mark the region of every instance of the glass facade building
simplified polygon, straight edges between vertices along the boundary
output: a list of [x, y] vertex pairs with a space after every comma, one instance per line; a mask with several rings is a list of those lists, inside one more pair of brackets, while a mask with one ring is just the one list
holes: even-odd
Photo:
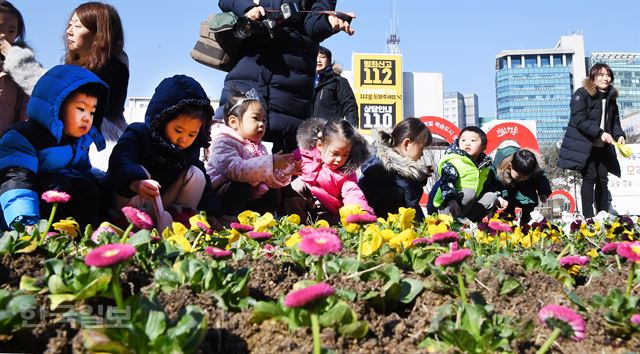
[[578, 34], [563, 36], [555, 48], [546, 49], [512, 50], [503, 51], [496, 56], [496, 111], [498, 120], [536, 120], [536, 134], [541, 150], [562, 141], [570, 115], [570, 103], [572, 94], [585, 76], [585, 67], [584, 44], [582, 36]]
[[589, 59], [589, 67], [596, 63], [605, 63], [610, 66], [614, 74], [614, 80], [613, 85], [619, 92], [617, 102], [620, 112], [621, 118], [640, 111], [640, 53], [592, 53]]

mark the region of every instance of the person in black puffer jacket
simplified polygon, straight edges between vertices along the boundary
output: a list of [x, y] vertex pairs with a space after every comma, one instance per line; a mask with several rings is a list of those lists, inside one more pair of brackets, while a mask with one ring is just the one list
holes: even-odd
[[401, 121], [391, 132], [382, 130], [378, 131], [378, 139], [374, 140], [375, 155], [364, 164], [361, 169], [362, 173], [358, 183], [371, 207], [377, 216], [386, 218], [389, 213], [393, 214], [398, 213], [399, 207], [412, 208], [416, 211], [415, 218], [417, 222], [424, 220], [424, 214], [419, 203], [424, 192], [423, 188], [433, 169], [422, 159], [423, 151], [432, 141], [432, 135], [423, 122], [416, 118], [410, 117]]
[[621, 171], [613, 144], [617, 142], [621, 144], [625, 144], [625, 135], [620, 124], [619, 113], [616, 99], [618, 92], [611, 84], [614, 80], [613, 72], [607, 64], [599, 63], [592, 66], [588, 78], [584, 80], [583, 87], [576, 90], [571, 101], [571, 116], [560, 150], [557, 164], [560, 168], [580, 171], [583, 179], [581, 189], [582, 214], [585, 218], [593, 217], [594, 191], [595, 185], [595, 204], [597, 211], [609, 210], [608, 172], [620, 177]]
[[220, 0], [218, 4], [222, 11], [231, 12], [240, 17], [245, 15], [249, 20], [258, 21], [264, 19], [266, 13], [279, 12], [282, 4], [286, 2], [295, 5], [302, 11], [277, 26], [273, 39], [265, 35], [258, 41], [260, 45], [245, 49], [245, 54], [226, 77], [219, 104], [223, 107], [227, 99], [233, 92], [245, 92], [255, 88], [265, 106], [268, 118], [266, 133], [263, 139], [273, 143], [272, 151], [289, 153], [297, 148], [296, 133], [298, 126], [312, 114], [313, 86], [316, 60], [319, 43], [341, 30], [349, 34], [355, 33], [349, 23], [328, 12], [335, 10], [337, 0], [262, 0], [257, 4], [251, 0]]
[[339, 75], [343, 70], [338, 64], [332, 64], [332, 54], [330, 50], [324, 47], [320, 46], [318, 53], [316, 69], [315, 98], [313, 105], [313, 116], [333, 120], [345, 119], [356, 128], [358, 128], [358, 108], [354, 94], [347, 80]]

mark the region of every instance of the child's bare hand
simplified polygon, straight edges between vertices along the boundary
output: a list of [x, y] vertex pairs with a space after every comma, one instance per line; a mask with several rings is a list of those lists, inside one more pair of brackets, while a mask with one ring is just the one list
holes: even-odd
[[160, 190], [161, 186], [157, 181], [150, 179], [145, 180], [137, 180], [132, 183], [131, 189], [137, 193], [141, 198], [146, 199], [153, 199], [157, 196], [160, 196]]
[[6, 58], [10, 51], [12, 47], [12, 46], [5, 38], [4, 34], [0, 34], [0, 54], [1, 54]]
[[614, 141], [612, 136], [608, 133], [607, 132], [603, 132], [601, 136], [601, 140], [605, 143], [609, 144], [613, 144]]
[[273, 155], [273, 170], [278, 169], [285, 170], [292, 163], [293, 159], [293, 158], [292, 154], [284, 154], [280, 151]]
[[501, 197], [499, 197], [497, 198], [498, 202], [498, 209], [502, 210], [508, 207], [509, 202]]

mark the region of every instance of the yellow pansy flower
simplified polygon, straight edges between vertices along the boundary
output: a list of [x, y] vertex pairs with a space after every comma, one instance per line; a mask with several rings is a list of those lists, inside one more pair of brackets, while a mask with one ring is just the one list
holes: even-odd
[[254, 227], [254, 231], [259, 232], [264, 232], [268, 230], [270, 228], [276, 225], [277, 223], [274, 217], [271, 213], [268, 212], [263, 215], [258, 217], [255, 221], [253, 225]]
[[[380, 248], [382, 244], [382, 237], [380, 233], [381, 232], [371, 232], [370, 235], [369, 239], [362, 244], [362, 255], [364, 256], [368, 256], [372, 254]], [[367, 232], [368, 231], [365, 231], [365, 236]]]
[[591, 248], [586, 254], [591, 258], [595, 258], [598, 257], [598, 250], [595, 248]]
[[186, 227], [182, 223], [174, 222], [173, 221], [171, 229], [174, 231], [172, 232], [162, 233], [166, 238], [166, 240], [172, 243], [176, 244], [185, 252], [191, 252], [191, 245], [188, 240], [185, 236], [188, 231]]
[[299, 215], [295, 214], [292, 214], [287, 216], [287, 221], [295, 225], [299, 225], [301, 221], [301, 219]]
[[320, 219], [316, 221], [313, 226], [316, 228], [330, 227], [329, 222], [323, 219]]
[[204, 214], [200, 213], [198, 213], [189, 218], [190, 230], [200, 230], [199, 226], [198, 228], [198, 223], [201, 223], [210, 229], [211, 227], [206, 218]]
[[427, 226], [427, 234], [432, 235], [449, 231], [449, 225], [441, 220], [438, 220], [433, 223], [429, 223]]
[[407, 208], [401, 207], [400, 206], [399, 211], [398, 225], [401, 230], [405, 230], [412, 227], [414, 218], [415, 218], [416, 210], [412, 208]]
[[393, 230], [389, 229], [385, 229], [380, 231], [381, 233], [382, 238], [383, 236], [384, 241], [388, 241], [391, 239], [395, 236], [395, 232]]
[[362, 214], [364, 213], [360, 205], [356, 204], [347, 204], [349, 205], [345, 205], [339, 209], [339, 213], [341, 222], [344, 225], [346, 225], [346, 218], [351, 215], [358, 214]]
[[255, 212], [248, 210], [246, 210], [238, 215], [238, 219], [239, 223], [247, 225], [253, 225], [254, 221], [259, 217], [259, 214]]
[[225, 248], [229, 249], [231, 248], [231, 244], [239, 240], [241, 235], [240, 232], [234, 229], [231, 229], [229, 232], [229, 236], [227, 236], [228, 240], [227, 247]]
[[53, 228], [56, 230], [66, 234], [72, 237], [74, 237], [78, 236], [79, 230], [79, 225], [75, 220], [71, 219], [66, 219], [52, 224]]
[[301, 240], [301, 236], [296, 232], [288, 238], [285, 244], [287, 247], [292, 248], [296, 246], [300, 241]]
[[416, 232], [412, 229], [408, 229], [401, 232], [396, 235], [388, 242], [390, 246], [394, 248], [399, 251], [406, 248], [410, 247], [412, 242], [417, 236]]

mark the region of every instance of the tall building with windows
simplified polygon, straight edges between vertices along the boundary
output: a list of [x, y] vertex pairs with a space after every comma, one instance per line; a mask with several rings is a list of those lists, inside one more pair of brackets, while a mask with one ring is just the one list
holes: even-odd
[[443, 118], [451, 122], [461, 129], [465, 127], [465, 102], [464, 97], [461, 93], [457, 92], [448, 92], [444, 94], [443, 104], [444, 110], [444, 114]]
[[589, 59], [589, 67], [596, 63], [605, 63], [610, 66], [614, 74], [614, 80], [613, 85], [618, 91], [617, 103], [619, 108], [621, 117], [624, 117], [634, 113], [640, 112], [640, 53], [592, 53]]
[[562, 139], [570, 116], [570, 101], [573, 91], [580, 86], [586, 75], [586, 68], [583, 38], [581, 34], [573, 34], [568, 36], [563, 36], [554, 48], [544, 49], [506, 50], [499, 53], [496, 57], [496, 91], [497, 119], [516, 120], [535, 120], [537, 128], [537, 139], [542, 149], [556, 143]]
[[465, 111], [465, 126], [479, 126], [479, 113], [478, 96], [474, 93], [468, 93], [464, 95]]

